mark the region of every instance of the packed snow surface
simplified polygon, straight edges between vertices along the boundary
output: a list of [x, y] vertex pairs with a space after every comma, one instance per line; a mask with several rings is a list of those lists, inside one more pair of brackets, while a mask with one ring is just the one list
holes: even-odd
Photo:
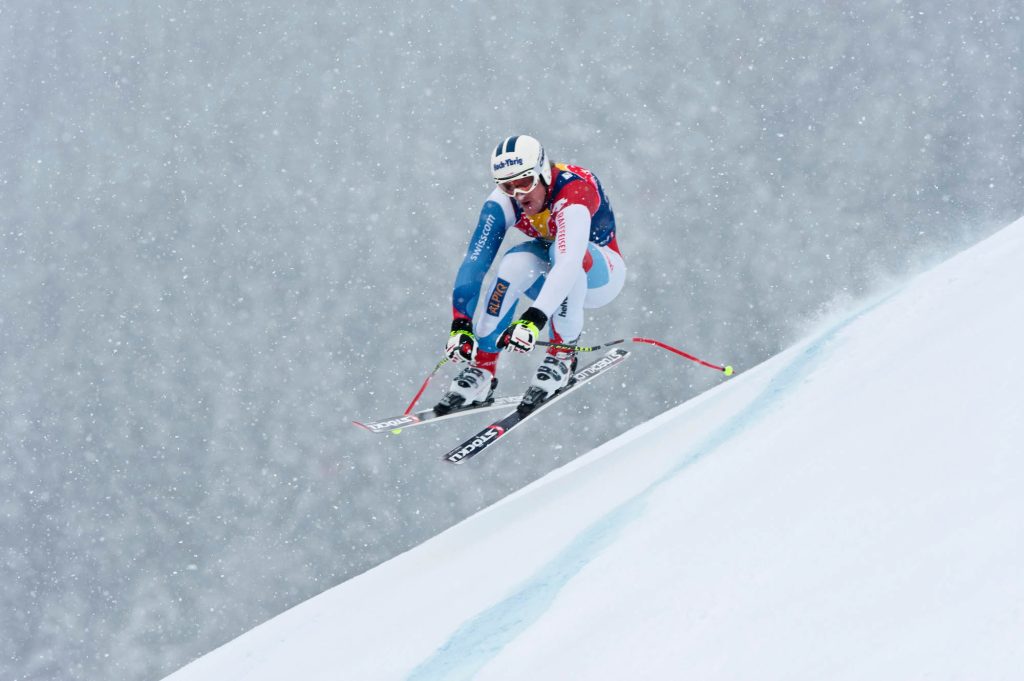
[[[1024, 219], [886, 295], [830, 320], [793, 348], [608, 443], [416, 548], [265, 623], [170, 676], [171, 681], [445, 679], [780, 679], [1020, 679], [1024, 669], [1024, 393]], [[545, 415], [510, 440], [460, 468], [468, 483], [522, 448], [535, 448]]]

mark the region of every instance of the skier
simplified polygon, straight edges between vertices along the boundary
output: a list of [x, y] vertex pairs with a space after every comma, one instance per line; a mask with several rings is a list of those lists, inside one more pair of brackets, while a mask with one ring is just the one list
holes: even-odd
[[[497, 185], [485, 201], [454, 285], [452, 326], [445, 353], [452, 362], [468, 362], [434, 409], [438, 415], [491, 399], [497, 385], [496, 370], [500, 350], [527, 353], [534, 348], [546, 326], [555, 347], [549, 347], [517, 409], [528, 413], [571, 381], [577, 364], [574, 347], [583, 329], [584, 309], [605, 306], [617, 296], [625, 282], [626, 269], [618, 246], [613, 212], [600, 182], [592, 172], [579, 166], [550, 163], [539, 141], [525, 134], [503, 139], [491, 156], [492, 177]], [[531, 239], [509, 249], [502, 258], [474, 322], [473, 317], [484, 280], [511, 226]], [[534, 303], [513, 321], [519, 298], [525, 295]]]

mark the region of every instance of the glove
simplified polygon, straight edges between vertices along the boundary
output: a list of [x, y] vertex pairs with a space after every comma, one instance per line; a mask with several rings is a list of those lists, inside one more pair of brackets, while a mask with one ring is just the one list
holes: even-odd
[[498, 349], [507, 349], [514, 352], [527, 353], [533, 349], [537, 341], [541, 329], [546, 325], [547, 315], [535, 307], [529, 307], [520, 318], [512, 323], [502, 334], [497, 343]]
[[451, 362], [465, 361], [472, 362], [475, 358], [478, 348], [478, 343], [472, 331], [472, 325], [469, 319], [456, 318], [452, 324], [452, 329], [445, 350], [445, 354]]

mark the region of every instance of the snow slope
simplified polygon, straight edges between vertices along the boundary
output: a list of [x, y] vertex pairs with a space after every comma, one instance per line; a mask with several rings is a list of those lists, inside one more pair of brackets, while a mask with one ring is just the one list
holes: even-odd
[[[769, 361], [619, 437], [424, 544], [275, 618], [168, 677], [173, 681], [443, 679], [882, 679], [1019, 679], [1024, 677], [1024, 367], [1019, 357], [1024, 341], [1024, 219], [868, 306], [828, 322], [818, 333]], [[498, 465], [490, 452], [464, 468]]]

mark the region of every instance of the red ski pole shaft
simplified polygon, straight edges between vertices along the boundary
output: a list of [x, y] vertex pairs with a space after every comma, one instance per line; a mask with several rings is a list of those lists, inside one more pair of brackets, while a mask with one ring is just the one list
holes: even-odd
[[708, 362], [684, 351], [657, 340], [639, 337], [635, 337], [630, 340], [637, 343], [644, 343], [656, 346], [683, 357], [706, 367], [718, 370], [724, 373], [728, 376], [733, 374], [733, 369], [730, 365], [722, 366]]
[[419, 390], [414, 397], [407, 408], [404, 413], [406, 415], [412, 412], [413, 409], [426, 389], [429, 383], [441, 367], [448, 362], [448, 358], [446, 356], [438, 363], [426, 378]]
[[727, 376], [733, 375], [735, 369], [730, 365], [722, 366], [708, 362], [700, 358], [658, 340], [640, 337], [633, 337], [626, 339], [619, 339], [592, 346], [576, 346], [540, 341], [539, 345], [568, 349], [574, 347], [579, 352], [589, 352], [613, 345], [622, 343], [627, 341], [652, 345], [676, 354], [703, 366], [723, 372]]

